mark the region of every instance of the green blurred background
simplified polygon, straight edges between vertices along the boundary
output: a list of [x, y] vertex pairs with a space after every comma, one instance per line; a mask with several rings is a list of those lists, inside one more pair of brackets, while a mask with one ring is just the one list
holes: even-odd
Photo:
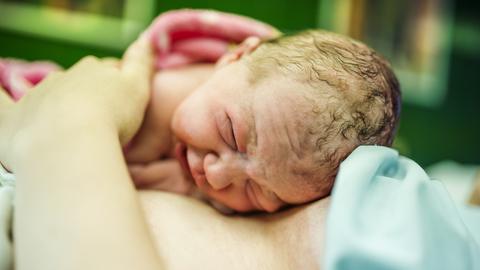
[[[449, 33], [442, 42], [448, 45], [434, 59], [441, 57], [446, 68], [431, 75], [440, 85], [433, 85], [432, 89], [444, 89], [432, 103], [415, 101], [415, 86], [411, 82], [418, 78], [404, 78], [401, 83], [408, 86], [408, 94], [403, 105], [400, 130], [395, 145], [402, 153], [414, 159], [424, 167], [441, 160], [450, 159], [463, 163], [480, 164], [480, 126], [478, 118], [480, 114], [480, 90], [476, 81], [480, 76], [480, 2], [476, 1], [461, 0], [445, 2], [430, 0], [430, 4], [441, 5], [440, 22], [447, 21], [438, 28]], [[345, 7], [337, 4], [344, 1], [301, 0], [255, 0], [234, 1], [216, 0], [163, 1], [145, 2], [151, 12], [145, 12], [143, 23], [150, 21], [151, 17], [168, 10], [187, 7], [194, 8], [208, 8], [247, 15], [269, 23], [286, 32], [319, 27], [335, 30], [342, 28], [342, 17], [355, 17], [349, 22], [364, 22], [368, 30], [358, 30], [356, 23], [347, 31], [344, 26], [341, 30], [367, 42], [371, 46], [390, 57], [393, 52], [404, 50], [406, 55], [412, 55], [408, 49], [396, 47], [403, 40], [395, 35], [400, 30], [404, 32], [416, 27], [405, 14], [410, 15], [419, 8], [410, 5], [395, 17], [396, 9], [384, 3], [393, 1], [362, 1], [356, 2], [353, 9], [345, 13]], [[85, 55], [108, 56], [120, 56], [126, 45], [115, 40], [111, 40], [112, 46], [107, 46], [94, 42], [80, 42], [34, 33], [30, 33], [0, 26], [0, 57], [13, 57], [31, 60], [50, 59], [67, 68]], [[36, 1], [0, 0], [0, 4], [4, 2], [15, 3], [29, 2], [41, 7], [47, 3], [64, 9], [68, 1]], [[389, 36], [393, 41], [389, 52], [382, 42], [368, 42], [376, 36], [377, 31]], [[104, 12], [105, 16], [119, 16], [117, 6], [114, 11]], [[395, 67], [404, 65], [402, 56], [392, 56], [401, 59], [393, 62]], [[102, 35], [102, 26], [100, 22], [97, 35]], [[5, 19], [0, 18], [1, 25], [9, 25]], [[135, 5], [142, 5], [142, 1], [135, 1]], [[107, 1], [82, 1], [86, 2], [109, 2]], [[118, 4], [126, 1], [116, 0]], [[138, 7], [131, 7], [138, 12]], [[426, 40], [433, 43], [438, 41]], [[409, 1], [414, 3], [423, 1]], [[83, 2], [78, 0], [70, 2]], [[0, 16], [2, 12], [0, 5]]]

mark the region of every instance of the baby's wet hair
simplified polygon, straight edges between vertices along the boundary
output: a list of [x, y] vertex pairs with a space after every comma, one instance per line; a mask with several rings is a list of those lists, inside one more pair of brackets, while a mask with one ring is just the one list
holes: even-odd
[[[295, 34], [283, 36], [266, 42], [244, 60], [250, 70], [250, 83], [255, 84], [275, 74], [290, 77], [307, 86], [301, 90], [295, 88], [291, 91], [303, 91], [302, 95], [311, 107], [308, 114], [302, 117], [310, 120], [308, 125], [299, 130], [304, 141], [305, 150], [312, 158], [311, 166], [300, 166], [301, 170], [293, 164], [293, 169], [297, 175], [303, 175], [313, 188], [320, 192], [329, 192], [337, 173], [339, 164], [359, 145], [391, 145], [399, 123], [401, 96], [399, 83], [389, 63], [380, 55], [364, 44], [344, 36], [321, 30], [309, 30]], [[329, 174], [318, 176], [319, 168], [328, 168]]]

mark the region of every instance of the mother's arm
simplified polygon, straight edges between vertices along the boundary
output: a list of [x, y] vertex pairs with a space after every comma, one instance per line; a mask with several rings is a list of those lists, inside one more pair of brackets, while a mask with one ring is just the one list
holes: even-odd
[[328, 198], [307, 205], [271, 215], [252, 217], [233, 217], [223, 216], [205, 204], [193, 199], [167, 193], [150, 191], [141, 193], [141, 199], [148, 223], [153, 232], [158, 251], [167, 269], [236, 269], [320, 269], [322, 260], [325, 217], [329, 203]]
[[142, 37], [127, 51], [121, 69], [109, 66], [93, 58], [86, 58], [66, 72], [50, 76], [18, 103], [10, 104], [3, 95], [0, 110], [0, 161], [15, 173], [17, 182], [15, 202], [14, 231], [15, 241], [15, 262], [17, 269], [161, 269], [161, 263], [143, 216], [137, 196], [130, 179], [123, 158], [120, 143], [128, 140], [139, 126], [148, 97], [148, 85], [151, 64], [150, 41]]
[[87, 125], [82, 128], [96, 132], [86, 132], [80, 129], [62, 129], [62, 133], [35, 134], [40, 138], [32, 138], [32, 146], [28, 146], [28, 155], [23, 156], [15, 169], [17, 184], [15, 203], [15, 258], [17, 269], [159, 269], [158, 259], [135, 193], [126, 169], [116, 134], [99, 126]]

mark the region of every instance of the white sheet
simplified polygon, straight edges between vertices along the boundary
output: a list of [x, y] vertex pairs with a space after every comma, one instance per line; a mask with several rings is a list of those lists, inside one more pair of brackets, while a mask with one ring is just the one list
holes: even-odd
[[8, 270], [13, 269], [13, 251], [11, 235], [12, 215], [13, 204], [14, 188], [11, 186], [2, 185], [0, 188], [0, 270]]

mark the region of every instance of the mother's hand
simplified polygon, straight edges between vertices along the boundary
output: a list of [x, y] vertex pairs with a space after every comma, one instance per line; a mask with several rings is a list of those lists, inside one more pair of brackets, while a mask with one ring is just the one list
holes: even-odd
[[49, 76], [18, 103], [14, 105], [3, 92], [0, 98], [0, 159], [7, 167], [12, 168], [16, 164], [11, 164], [18, 150], [23, 144], [28, 143], [32, 137], [45, 136], [58, 128], [64, 129], [71, 126], [89, 128], [93, 128], [101, 126], [109, 126], [117, 132], [121, 143], [125, 143], [133, 136], [140, 126], [149, 97], [150, 81], [153, 69], [153, 59], [150, 43], [147, 35], [143, 34], [127, 51], [119, 67], [90, 56], [83, 59], [67, 71], [54, 73]]

